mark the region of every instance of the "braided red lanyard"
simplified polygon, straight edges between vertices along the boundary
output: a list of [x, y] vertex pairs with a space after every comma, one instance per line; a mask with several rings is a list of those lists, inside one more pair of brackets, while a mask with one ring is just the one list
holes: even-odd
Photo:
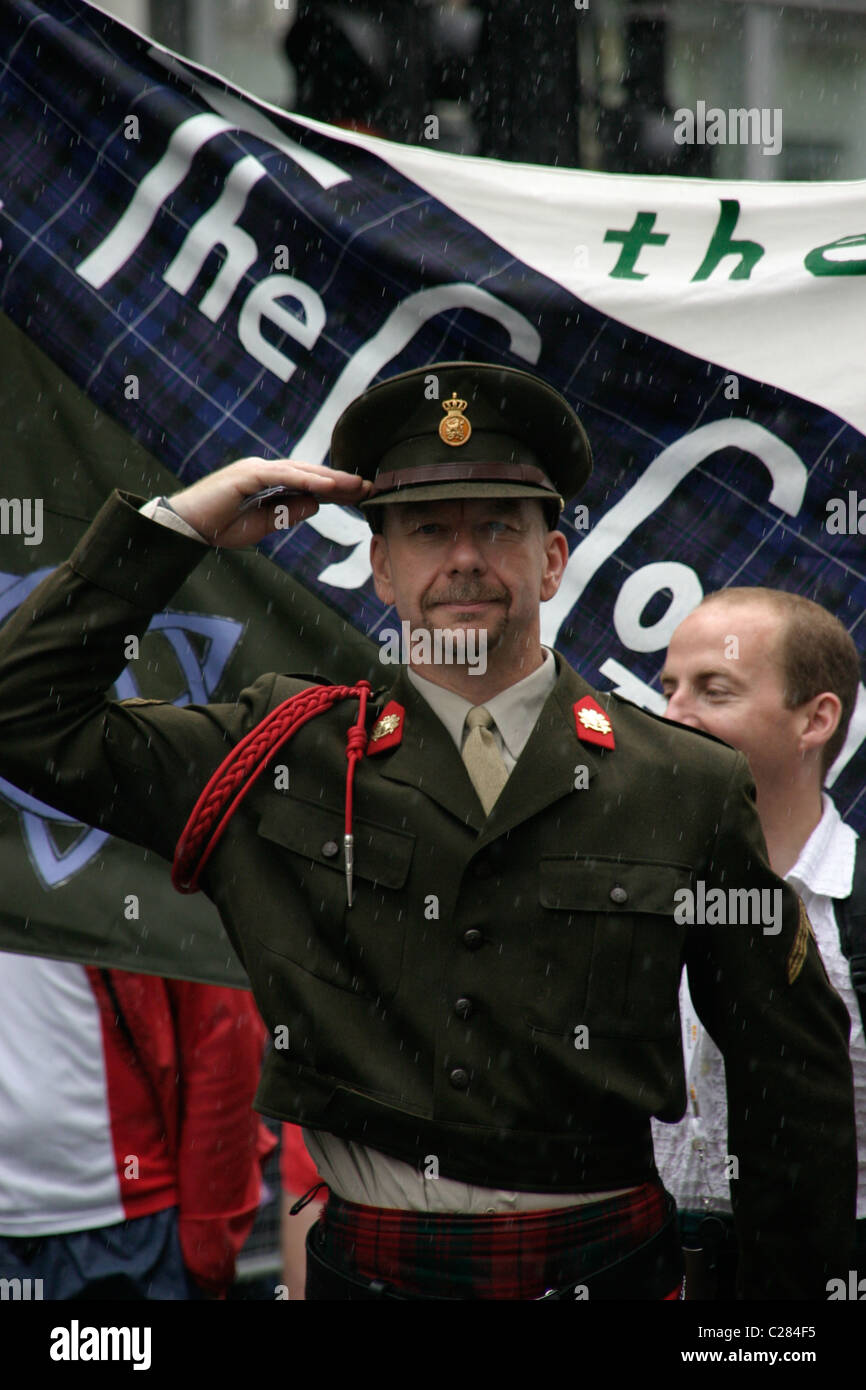
[[342, 699], [358, 697], [359, 701], [358, 721], [347, 732], [347, 777], [346, 781], [344, 850], [348, 905], [352, 906], [352, 870], [353, 854], [352, 813], [354, 768], [367, 749], [366, 708], [371, 689], [369, 681], [362, 680], [353, 686], [312, 686], [284, 701], [261, 720], [229, 753], [209, 779], [198, 798], [178, 840], [172, 865], [172, 884], [181, 893], [197, 892], [201, 875], [239, 805], [280, 747], [304, 724]]

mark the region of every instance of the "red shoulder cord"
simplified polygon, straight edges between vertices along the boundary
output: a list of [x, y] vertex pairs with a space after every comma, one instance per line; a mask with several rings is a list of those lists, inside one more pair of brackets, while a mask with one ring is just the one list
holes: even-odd
[[362, 680], [353, 686], [312, 686], [284, 701], [267, 715], [230, 751], [203, 788], [178, 840], [172, 865], [172, 884], [178, 892], [189, 893], [198, 891], [200, 877], [239, 805], [280, 747], [304, 724], [342, 699], [358, 697], [359, 701], [358, 721], [347, 731], [347, 777], [346, 781], [344, 850], [348, 905], [352, 906], [352, 868], [353, 856], [352, 811], [354, 769], [367, 747], [366, 718], [367, 698], [372, 693], [369, 681]]

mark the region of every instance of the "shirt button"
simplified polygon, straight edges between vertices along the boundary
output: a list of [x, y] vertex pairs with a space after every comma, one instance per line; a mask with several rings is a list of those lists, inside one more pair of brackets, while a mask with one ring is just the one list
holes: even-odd
[[473, 928], [467, 930], [463, 936], [463, 942], [467, 949], [474, 951], [480, 949], [483, 944], [484, 939], [481, 931]]
[[330, 840], [321, 845], [321, 853], [327, 857], [333, 857], [339, 853], [339, 847], [336, 841]]
[[473, 1011], [473, 1003], [468, 997], [459, 997], [454, 1004], [454, 1010], [458, 1017], [465, 1019], [469, 1018]]
[[624, 904], [628, 899], [628, 894], [625, 888], [620, 885], [616, 885], [610, 889], [609, 897], [615, 904]]
[[468, 1070], [459, 1067], [454, 1069], [450, 1072], [449, 1081], [453, 1088], [460, 1090], [467, 1090], [470, 1080]]

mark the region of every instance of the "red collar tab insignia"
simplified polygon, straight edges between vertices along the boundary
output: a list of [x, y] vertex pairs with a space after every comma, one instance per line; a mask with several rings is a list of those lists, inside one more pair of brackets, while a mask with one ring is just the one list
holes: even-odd
[[592, 697], [586, 696], [573, 705], [577, 735], [581, 741], [611, 750], [615, 748], [613, 729], [608, 715]]
[[372, 728], [367, 750], [368, 756], [383, 752], [398, 745], [402, 740], [405, 717], [405, 708], [396, 702], [391, 700], [386, 706]]

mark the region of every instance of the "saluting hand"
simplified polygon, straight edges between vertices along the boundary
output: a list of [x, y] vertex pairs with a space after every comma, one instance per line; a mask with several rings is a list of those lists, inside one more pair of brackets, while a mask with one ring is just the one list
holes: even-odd
[[[276, 529], [286, 529], [313, 515], [322, 503], [356, 505], [367, 496], [373, 484], [357, 475], [315, 464], [280, 460], [270, 461], [258, 458], [247, 458], [225, 466], [171, 497], [171, 507], [212, 545], [233, 548], [254, 544]], [[239, 514], [239, 509], [245, 500], [258, 491], [277, 485], [300, 490], [305, 496], [292, 497], [253, 507]]]

